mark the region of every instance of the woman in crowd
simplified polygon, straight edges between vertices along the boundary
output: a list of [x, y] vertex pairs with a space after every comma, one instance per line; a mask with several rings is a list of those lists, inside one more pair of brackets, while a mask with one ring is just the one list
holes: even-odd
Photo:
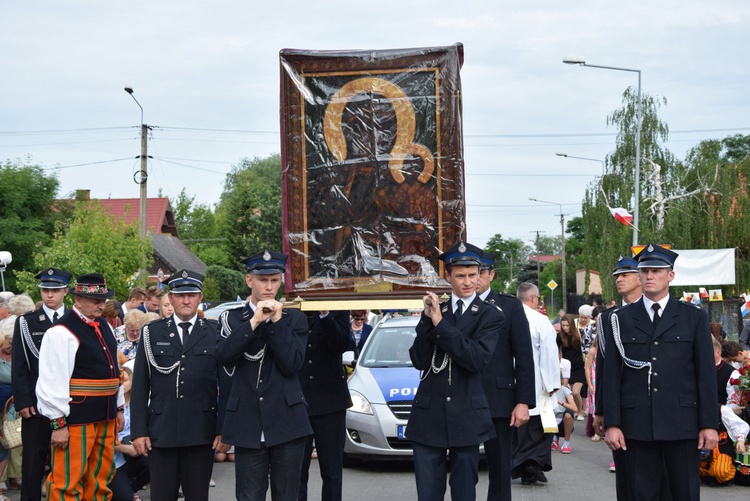
[[169, 294], [165, 294], [161, 299], [159, 309], [159, 313], [160, 317], [164, 318], [169, 317], [173, 314], [174, 310], [169, 299]]
[[117, 329], [115, 333], [118, 340], [118, 350], [126, 356], [128, 360], [134, 359], [140, 339], [141, 329], [144, 324], [146, 314], [142, 310], [134, 309], [128, 311], [124, 318], [124, 325]]
[[102, 313], [102, 317], [104, 317], [109, 325], [114, 329], [122, 325], [122, 313], [123, 315], [122, 307], [120, 302], [116, 300], [108, 300], [105, 304]]
[[596, 442], [600, 441], [600, 437], [593, 428], [593, 419], [595, 412], [595, 396], [596, 372], [597, 337], [595, 335], [591, 346], [585, 358], [585, 371], [587, 386], [587, 392], [586, 407], [588, 414], [586, 433], [592, 440]]
[[351, 316], [351, 334], [352, 336], [348, 350], [355, 352], [355, 358], [358, 358], [360, 352], [367, 338], [373, 329], [371, 326], [365, 323], [367, 319], [367, 314], [366, 310], [352, 310], [350, 314]]
[[562, 357], [569, 361], [571, 365], [571, 373], [569, 382], [577, 408], [576, 420], [585, 420], [582, 402], [581, 389], [586, 381], [585, 370], [585, 365], [581, 348], [581, 338], [579, 330], [575, 326], [574, 321], [570, 315], [566, 315], [560, 322], [561, 330], [557, 338], [557, 343], [562, 352]]
[[581, 338], [581, 346], [584, 357], [590, 346], [592, 337], [587, 334], [591, 329], [595, 327], [592, 321], [593, 306], [583, 304], [579, 309], [579, 315], [576, 320], [576, 324]]
[[[13, 314], [4, 321], [0, 327], [0, 332], [3, 336], [4, 341], [0, 350], [0, 411], [4, 408], [6, 403], [12, 396], [11, 372], [12, 350], [13, 334], [16, 317]], [[0, 477], [2, 477], [8, 464], [10, 455], [10, 451], [4, 448], [0, 444]], [[0, 484], [0, 501], [11, 500], [3, 494], [7, 491], [7, 486], [4, 482]]]

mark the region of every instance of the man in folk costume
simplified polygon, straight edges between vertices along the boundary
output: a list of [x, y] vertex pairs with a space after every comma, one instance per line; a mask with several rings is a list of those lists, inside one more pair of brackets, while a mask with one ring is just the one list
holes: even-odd
[[482, 250], [463, 241], [439, 256], [446, 266], [446, 278], [452, 289], [451, 299], [441, 304], [436, 294], [427, 291], [424, 299], [425, 309], [416, 328], [416, 337], [409, 353], [415, 368], [423, 372], [409, 419], [406, 434], [413, 443], [415, 475], [419, 501], [431, 501], [443, 498], [446, 488], [447, 459], [446, 452], [450, 451], [450, 482], [452, 499], [471, 500], [476, 498], [476, 485], [478, 477], [479, 444], [495, 436], [489, 404], [482, 385], [482, 371], [492, 356], [499, 333], [503, 328], [505, 316], [497, 306], [480, 301], [476, 293]]
[[120, 378], [114, 335], [109, 325], [101, 315], [106, 300], [114, 296], [114, 292], [108, 289], [102, 274], [87, 274], [79, 276], [75, 285], [69, 291], [75, 296], [74, 307], [66, 313], [44, 334], [39, 355], [39, 376], [36, 387], [38, 412], [50, 420], [51, 434], [51, 473], [47, 481], [47, 497], [54, 500], [111, 499], [111, 494], [108, 485], [114, 475], [114, 450], [116, 434], [124, 426], [123, 397], [119, 392]]
[[[216, 321], [200, 318], [196, 312], [202, 300], [203, 275], [189, 270], [179, 270], [172, 275], [168, 283], [170, 288], [169, 299], [174, 308], [173, 315], [144, 325], [134, 367], [130, 407], [131, 439], [136, 452], [149, 457], [151, 499], [161, 501], [177, 501], [180, 485], [187, 501], [207, 501], [215, 451], [225, 452], [230, 448], [221, 442], [221, 412], [217, 401], [221, 367], [214, 360], [213, 355], [218, 333]], [[227, 392], [223, 386], [220, 393], [225, 396]]]
[[37, 412], [37, 400], [35, 390], [39, 372], [39, 350], [44, 335], [49, 328], [62, 317], [65, 311], [64, 304], [72, 274], [56, 268], [48, 268], [36, 275], [43, 304], [38, 310], [17, 317], [14, 333], [12, 375], [14, 403], [23, 420], [22, 431], [23, 448], [22, 455], [22, 476], [21, 497], [22, 501], [41, 501], [41, 484], [52, 433], [48, 419]]

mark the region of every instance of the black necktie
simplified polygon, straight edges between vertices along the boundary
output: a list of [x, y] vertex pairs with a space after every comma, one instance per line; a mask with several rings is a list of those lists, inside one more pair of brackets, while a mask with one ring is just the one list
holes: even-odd
[[191, 325], [189, 322], [183, 322], [178, 324], [182, 329], [182, 338], [183, 346], [187, 342], [189, 334], [189, 329]]
[[658, 303], [654, 303], [652, 304], [653, 316], [653, 324], [655, 329], [657, 328], [660, 321], [660, 316], [659, 311], [661, 307]]
[[456, 323], [458, 322], [462, 314], [463, 306], [463, 301], [459, 299], [456, 304], [456, 309], [454, 313], [454, 318]]
[[52, 322], [53, 320], [53, 323], [57, 321], [59, 317], [58, 313], [55, 311], [53, 315]]

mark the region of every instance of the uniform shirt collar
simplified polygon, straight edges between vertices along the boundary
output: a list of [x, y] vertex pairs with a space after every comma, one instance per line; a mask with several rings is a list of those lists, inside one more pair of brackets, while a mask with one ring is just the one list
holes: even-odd
[[451, 305], [453, 309], [452, 311], [456, 311], [456, 305], [459, 300], [463, 301], [463, 307], [462, 312], [466, 312], [468, 307], [473, 301], [476, 296], [476, 293], [473, 293], [470, 297], [464, 298], [460, 298], [453, 293], [451, 295]]
[[661, 317], [664, 313], [665, 308], [669, 300], [669, 295], [667, 295], [659, 301], [653, 301], [644, 295], [642, 297], [644, 306], [650, 318], [653, 320], [653, 315], [654, 313], [652, 307], [653, 303], [658, 303], [660, 306], [660, 315]]
[[43, 303], [42, 307], [45, 314], [48, 318], [49, 318], [51, 322], [54, 316], [54, 312], [58, 314], [58, 319], [63, 316], [64, 310], [64, 305], [63, 305], [59, 308], [57, 310], [53, 310], [45, 305]]

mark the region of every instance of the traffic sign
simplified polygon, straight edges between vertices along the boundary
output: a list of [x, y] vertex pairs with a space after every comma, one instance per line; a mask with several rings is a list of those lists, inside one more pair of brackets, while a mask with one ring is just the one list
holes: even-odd
[[559, 285], [553, 280], [549, 280], [551, 281], [547, 283], [547, 285], [550, 290], [554, 290]]

